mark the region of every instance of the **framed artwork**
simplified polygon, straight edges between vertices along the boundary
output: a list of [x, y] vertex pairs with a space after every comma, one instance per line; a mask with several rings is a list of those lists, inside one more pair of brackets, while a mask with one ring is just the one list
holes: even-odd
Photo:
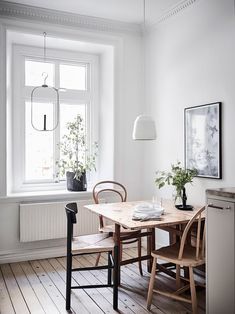
[[218, 179], [222, 179], [221, 158], [221, 102], [217, 102], [199, 106], [185, 108], [184, 115], [185, 147], [185, 168], [191, 169], [196, 168], [198, 172], [198, 177], [214, 178]]

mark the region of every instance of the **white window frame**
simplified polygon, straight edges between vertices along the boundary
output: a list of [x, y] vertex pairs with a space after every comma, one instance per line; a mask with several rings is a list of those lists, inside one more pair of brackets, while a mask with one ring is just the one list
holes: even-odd
[[[24, 63], [25, 59], [29, 59], [37, 61], [43, 61], [43, 49], [29, 46], [13, 44], [12, 65], [12, 113], [12, 192], [19, 192], [32, 191], [66, 189], [66, 182], [46, 182], [42, 183], [24, 182], [25, 164], [25, 147], [24, 143], [25, 139], [25, 100], [30, 101], [30, 97], [32, 89], [31, 87], [25, 87], [25, 74]], [[63, 64], [73, 64], [84, 63], [88, 64], [90, 76], [87, 81], [87, 91], [70, 90], [68, 94], [60, 92], [60, 103], [65, 103], [69, 96], [69, 103], [73, 102], [86, 104], [86, 112], [88, 149], [92, 152], [92, 143], [98, 140], [98, 123], [99, 89], [98, 71], [99, 69], [99, 57], [94, 54], [59, 50], [47, 49], [47, 61], [59, 62]], [[92, 176], [88, 176], [88, 181], [93, 181]], [[57, 83], [55, 79], [55, 87], [58, 88]]]

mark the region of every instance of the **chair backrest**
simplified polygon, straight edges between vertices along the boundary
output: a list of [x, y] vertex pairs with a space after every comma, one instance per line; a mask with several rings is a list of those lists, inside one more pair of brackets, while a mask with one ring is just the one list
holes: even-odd
[[[195, 254], [195, 260], [197, 260], [205, 257], [205, 224], [202, 224], [202, 214], [205, 209], [205, 205], [203, 207], [199, 209], [187, 224], [182, 235], [179, 252], [178, 257], [178, 259], [182, 259], [185, 243], [188, 236], [188, 231], [189, 233], [190, 229], [194, 223], [197, 223], [196, 239]], [[202, 235], [202, 241], [201, 238], [201, 233]]]
[[98, 204], [101, 197], [102, 197], [102, 193], [104, 196], [104, 192], [111, 192], [116, 194], [120, 196], [120, 201], [125, 202], [127, 198], [127, 192], [125, 187], [120, 183], [113, 181], [100, 181], [94, 186], [93, 191], [93, 198], [96, 204]]
[[76, 224], [77, 220], [76, 219], [76, 215], [78, 211], [77, 207], [77, 203], [73, 202], [75, 203], [69, 203], [65, 206], [65, 210], [67, 217], [67, 255], [70, 254], [71, 254], [72, 243], [73, 233], [73, 224]]
[[[121, 203], [122, 202], [126, 202], [127, 198], [127, 192], [125, 187], [120, 183], [115, 181], [108, 180], [106, 181], [101, 181], [96, 184], [93, 188], [93, 198], [95, 203], [98, 204], [100, 203], [100, 199], [108, 192], [113, 193], [120, 198]], [[101, 216], [99, 216], [100, 224], [101, 229], [104, 226], [103, 217]]]
[[76, 215], [78, 211], [77, 207], [77, 203], [73, 202], [75, 203], [69, 203], [65, 206], [65, 210], [67, 215], [67, 218], [70, 223], [75, 224], [77, 222], [76, 217]]

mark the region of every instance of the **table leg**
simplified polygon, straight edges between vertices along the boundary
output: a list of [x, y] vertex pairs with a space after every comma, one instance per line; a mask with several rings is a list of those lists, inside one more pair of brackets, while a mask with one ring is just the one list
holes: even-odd
[[[150, 234], [147, 238], [147, 254], [150, 255], [151, 255], [152, 251], [155, 250], [155, 228], [151, 228], [147, 230], [149, 231], [147, 232], [151, 232], [151, 236]], [[147, 262], [147, 271], [150, 272], [151, 272], [152, 267], [152, 263], [153, 259], [152, 256]]]
[[121, 248], [120, 241], [120, 226], [119, 224], [115, 224], [115, 231], [114, 238], [115, 246], [117, 254], [117, 272], [118, 284], [119, 286], [121, 282], [120, 265], [120, 246]]

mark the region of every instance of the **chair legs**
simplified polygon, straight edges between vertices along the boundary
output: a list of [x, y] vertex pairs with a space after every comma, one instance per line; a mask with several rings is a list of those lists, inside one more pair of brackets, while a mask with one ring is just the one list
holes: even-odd
[[153, 261], [151, 275], [149, 285], [147, 300], [147, 309], [150, 310], [151, 305], [152, 301], [153, 291], [155, 279], [156, 268], [156, 264], [157, 260], [155, 256], [153, 259]]
[[141, 238], [139, 238], [138, 241], [138, 258], [139, 258], [138, 262], [140, 275], [143, 276], [142, 266], [141, 259]]
[[176, 265], [176, 290], [180, 289], [180, 265]]
[[[138, 260], [139, 271], [141, 276], [143, 276], [142, 266], [141, 259], [141, 238], [138, 238], [137, 242]], [[122, 261], [122, 256], [123, 244], [121, 241], [120, 246], [120, 261]]]
[[111, 270], [112, 263], [112, 259], [111, 261], [112, 257], [112, 252], [108, 252], [108, 277], [107, 284], [110, 285], [111, 285], [112, 275], [112, 268]]
[[[107, 278], [107, 285], [97, 285], [98, 288], [112, 286], [113, 288], [113, 309], [116, 310], [118, 309], [118, 271], [119, 273], [118, 264], [118, 246], [114, 246], [114, 257], [112, 257], [112, 251], [108, 252], [108, 267], [106, 267], [108, 275]], [[72, 273], [72, 254], [67, 254], [67, 258], [66, 277], [66, 310], [69, 311], [71, 310], [71, 293], [72, 287], [71, 289]], [[77, 286], [72, 289], [77, 288], [88, 288], [88, 286]], [[88, 270], [88, 268], [84, 266], [83, 270], [81, 267], [80, 271], [84, 270]], [[112, 282], [112, 269], [113, 271], [113, 285]], [[94, 269], [94, 266], [89, 268]], [[74, 269], [77, 271], [80, 269]]]
[[120, 244], [120, 248], [119, 252], [120, 256], [119, 259], [121, 263], [122, 260], [123, 246], [122, 242], [121, 241]]
[[119, 274], [118, 259], [118, 255], [119, 251], [118, 246], [115, 246], [114, 249], [114, 261], [113, 278], [113, 309], [116, 310], [118, 309], [118, 288]]
[[101, 255], [101, 253], [98, 253], [95, 264], [95, 268], [96, 267], [98, 266]]
[[71, 286], [72, 268], [72, 256], [71, 254], [67, 254], [67, 259], [66, 276], [66, 310], [68, 311], [70, 310], [71, 302]]
[[[141, 238], [139, 238], [138, 241], [137, 250], [138, 248], [138, 263], [140, 275], [143, 276], [142, 266], [141, 259]], [[102, 254], [98, 253], [96, 259], [95, 265], [96, 267], [98, 266], [101, 255]], [[120, 261], [122, 261], [122, 255], [123, 245], [124, 244], [120, 243]]]
[[192, 306], [193, 314], [196, 314], [197, 312], [197, 301], [195, 285], [194, 279], [193, 268], [191, 267], [189, 267], [189, 272], [190, 284], [190, 288], [191, 296]]
[[[147, 302], [147, 309], [150, 310], [152, 302], [153, 292], [154, 291], [158, 292], [158, 293], [171, 298], [182, 301], [186, 301], [189, 302], [189, 300], [185, 298], [181, 297], [180, 297], [176, 294], [174, 294], [157, 290], [154, 290], [154, 285], [156, 278], [155, 279], [156, 269], [156, 265], [157, 259], [155, 256], [153, 259], [153, 263], [152, 268], [148, 291]], [[192, 308], [193, 314], [197, 314], [197, 300], [195, 284], [193, 271], [193, 267], [189, 266], [189, 272], [190, 286], [191, 298]], [[180, 289], [180, 269], [180, 265], [176, 265], [176, 290], [181, 289], [181, 293], [187, 289], [188, 285]]]

